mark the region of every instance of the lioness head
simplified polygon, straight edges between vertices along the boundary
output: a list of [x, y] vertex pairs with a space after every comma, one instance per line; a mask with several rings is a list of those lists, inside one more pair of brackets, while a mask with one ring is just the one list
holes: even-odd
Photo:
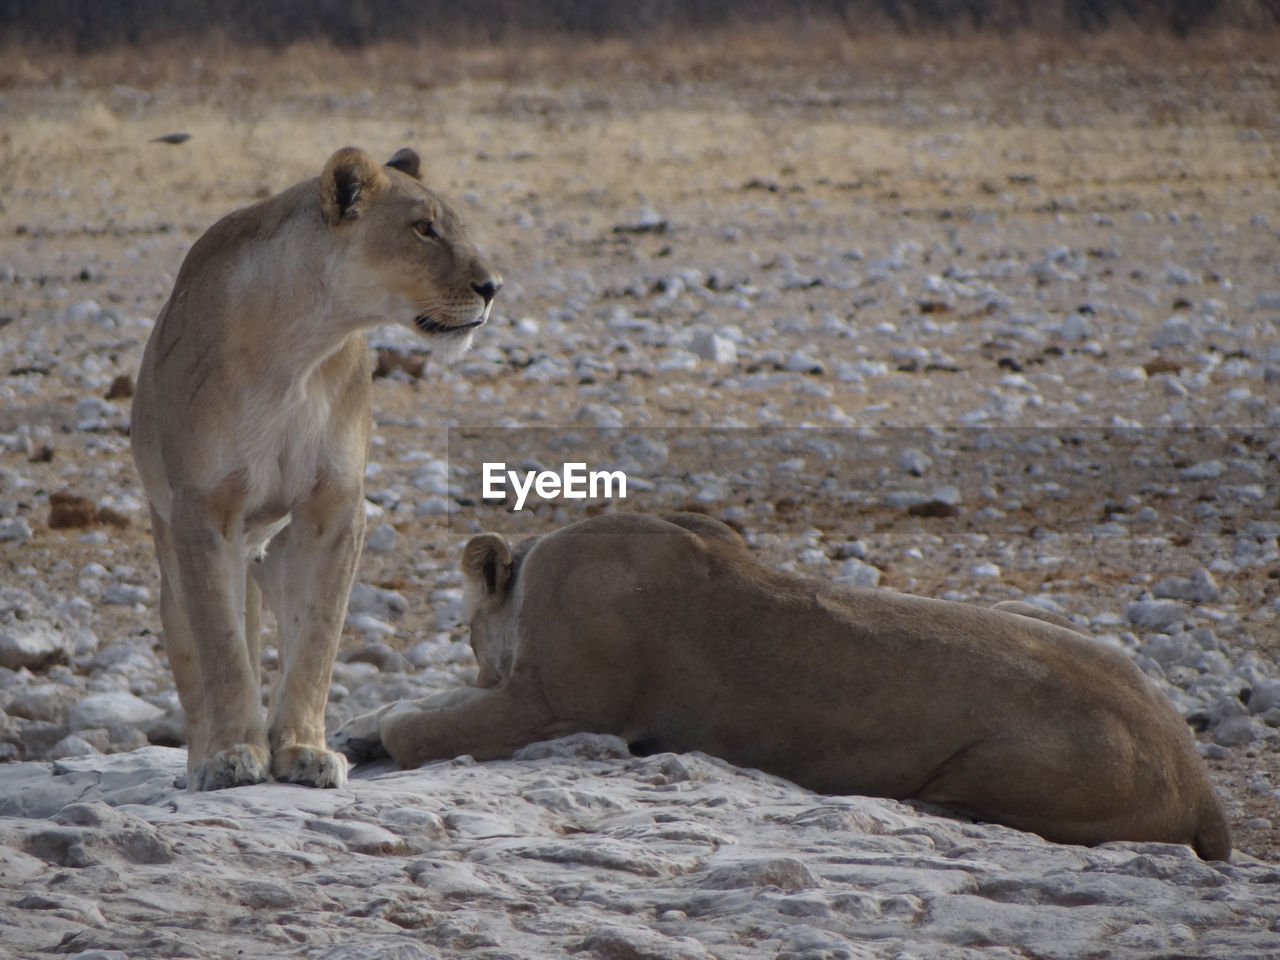
[[338, 150], [327, 162], [319, 182], [322, 217], [349, 256], [334, 259], [335, 287], [355, 311], [409, 325], [442, 344], [447, 354], [457, 355], [468, 347], [474, 330], [485, 323], [503, 280], [471, 242], [457, 213], [443, 198], [423, 185], [419, 155], [407, 148], [401, 149], [383, 166], [354, 146]]
[[463, 613], [471, 628], [471, 645], [479, 666], [477, 686], [491, 686], [509, 673], [513, 653], [515, 604], [508, 603], [509, 593], [524, 550], [516, 554], [500, 534], [486, 533], [471, 539], [464, 549], [461, 565], [464, 579]]

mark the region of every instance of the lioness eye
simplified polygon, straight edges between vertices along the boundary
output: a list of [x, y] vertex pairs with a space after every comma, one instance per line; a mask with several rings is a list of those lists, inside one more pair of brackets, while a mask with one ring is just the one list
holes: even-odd
[[438, 236], [435, 230], [433, 221], [429, 219], [422, 219], [417, 222], [414, 227], [416, 233], [423, 238], [437, 239]]

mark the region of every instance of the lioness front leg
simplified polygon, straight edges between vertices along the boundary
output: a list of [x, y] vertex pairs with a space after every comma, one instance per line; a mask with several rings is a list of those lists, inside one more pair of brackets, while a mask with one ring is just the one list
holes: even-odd
[[257, 664], [251, 661], [250, 646], [245, 639], [245, 573], [238, 546], [226, 538], [197, 505], [176, 506], [171, 525], [152, 512], [153, 534], [161, 569], [161, 617], [166, 647], [188, 724], [188, 788], [209, 791], [267, 780], [268, 748], [260, 701]]
[[343, 754], [353, 763], [362, 763], [384, 758], [390, 755], [382, 739], [382, 725], [394, 714], [407, 714], [436, 711], [465, 703], [477, 692], [475, 687], [462, 687], [429, 695], [415, 700], [401, 700], [385, 704], [377, 709], [354, 717], [343, 723], [329, 740], [331, 748]]
[[379, 737], [384, 748], [401, 767], [415, 767], [429, 761], [467, 755], [481, 761], [507, 758], [516, 750], [530, 743], [579, 732], [584, 728], [554, 716], [541, 692], [517, 675], [497, 686], [485, 688], [468, 687], [415, 701], [394, 704], [379, 715]]
[[267, 723], [272, 775], [278, 780], [320, 787], [339, 787], [345, 784], [348, 766], [345, 757], [328, 749], [325, 743], [325, 712], [334, 660], [338, 648], [348, 600], [363, 540], [364, 518], [361, 486], [321, 484], [312, 498], [294, 509], [291, 523], [271, 542], [266, 559], [252, 567], [267, 603], [276, 615], [280, 658], [280, 674], [272, 690]]

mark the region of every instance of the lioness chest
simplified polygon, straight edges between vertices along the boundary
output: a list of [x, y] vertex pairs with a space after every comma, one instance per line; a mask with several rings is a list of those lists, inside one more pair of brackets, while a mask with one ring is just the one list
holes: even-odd
[[[261, 555], [268, 541], [289, 523], [293, 509], [323, 485], [348, 487], [354, 496], [360, 495], [366, 458], [370, 404], [363, 362], [359, 362], [352, 378], [314, 377], [304, 386], [299, 385], [283, 398], [247, 404], [234, 447], [232, 469], [242, 481], [245, 550], [248, 556]], [[361, 352], [367, 349], [361, 336], [358, 346]]]

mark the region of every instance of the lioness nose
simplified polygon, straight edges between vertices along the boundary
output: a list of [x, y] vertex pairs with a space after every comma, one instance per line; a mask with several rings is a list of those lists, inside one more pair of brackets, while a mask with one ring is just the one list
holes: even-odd
[[482, 283], [472, 283], [471, 287], [473, 291], [482, 297], [486, 303], [492, 301], [502, 286], [501, 279], [491, 278]]

